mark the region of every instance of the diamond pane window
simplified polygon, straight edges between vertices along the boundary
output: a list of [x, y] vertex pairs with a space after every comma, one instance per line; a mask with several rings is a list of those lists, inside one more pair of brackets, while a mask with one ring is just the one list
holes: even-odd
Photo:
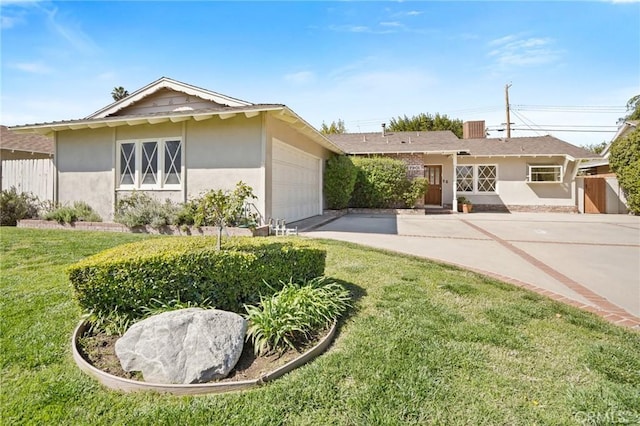
[[473, 166], [463, 165], [465, 166], [456, 166], [456, 183], [458, 192], [473, 192], [473, 177], [474, 175], [473, 170]]
[[479, 165], [477, 169], [478, 176], [477, 185], [477, 192], [495, 192], [496, 188], [497, 172], [496, 166], [488, 165]]
[[124, 143], [120, 145], [120, 185], [134, 185], [135, 181], [135, 165], [136, 161], [135, 152], [135, 143]]
[[157, 142], [144, 142], [142, 145], [142, 171], [141, 180], [142, 184], [153, 185], [157, 183], [158, 161]]
[[164, 164], [164, 183], [171, 185], [179, 185], [181, 182], [181, 142], [178, 140], [165, 141]]

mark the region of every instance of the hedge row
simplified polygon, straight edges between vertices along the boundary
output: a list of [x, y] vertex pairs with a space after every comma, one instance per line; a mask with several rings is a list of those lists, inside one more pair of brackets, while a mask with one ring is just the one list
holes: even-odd
[[288, 238], [262, 239], [239, 237], [225, 240], [225, 250], [216, 251], [216, 237], [170, 237], [142, 241], [124, 245], [96, 254], [73, 265], [67, 271], [80, 306], [99, 315], [107, 315], [115, 311], [119, 314], [131, 319], [140, 318], [144, 313], [144, 308], [152, 305], [154, 300], [165, 303], [172, 300], [200, 303], [207, 298], [217, 308], [240, 313], [244, 303], [256, 303], [261, 295], [268, 295], [282, 287], [282, 282], [307, 280], [324, 274], [326, 252], [310, 243]]

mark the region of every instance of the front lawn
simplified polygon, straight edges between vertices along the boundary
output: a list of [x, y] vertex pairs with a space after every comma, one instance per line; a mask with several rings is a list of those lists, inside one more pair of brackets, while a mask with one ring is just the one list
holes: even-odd
[[321, 242], [328, 252], [326, 274], [348, 287], [355, 296], [354, 309], [346, 315], [332, 348], [313, 362], [266, 386], [241, 393], [192, 397], [176, 397], [151, 393], [123, 394], [107, 390], [78, 369], [71, 358], [70, 336], [80, 317], [64, 270], [68, 265], [91, 254], [122, 243], [152, 237], [144, 235], [2, 228], [0, 315], [1, 381], [0, 396], [2, 424], [134, 424], [165, 425], [382, 424], [440, 424], [444, 425], [515, 424], [635, 424], [640, 422], [640, 333], [610, 325], [595, 316], [474, 273], [418, 259], [333, 241]]

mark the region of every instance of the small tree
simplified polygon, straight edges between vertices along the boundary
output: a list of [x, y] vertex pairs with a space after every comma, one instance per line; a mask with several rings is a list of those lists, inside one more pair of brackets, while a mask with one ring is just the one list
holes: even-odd
[[221, 247], [222, 229], [231, 223], [235, 223], [243, 213], [246, 199], [253, 199], [257, 198], [253, 193], [252, 188], [241, 181], [236, 184], [236, 188], [232, 191], [216, 190], [211, 190], [202, 195], [196, 208], [195, 221], [195, 226], [216, 226], [218, 231], [216, 248], [220, 251]]
[[627, 203], [630, 211], [636, 214], [640, 214], [640, 130], [635, 130], [624, 137], [613, 142], [610, 153], [609, 160], [611, 168], [615, 173], [627, 199]]
[[356, 179], [357, 171], [352, 162], [350, 157], [343, 155], [331, 157], [327, 162], [324, 181], [324, 187], [325, 195], [327, 200], [328, 208], [333, 209], [343, 209], [347, 207], [353, 192]]

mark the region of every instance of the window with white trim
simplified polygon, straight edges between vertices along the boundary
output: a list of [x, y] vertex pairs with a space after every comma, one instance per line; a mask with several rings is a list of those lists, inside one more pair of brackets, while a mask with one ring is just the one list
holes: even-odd
[[182, 140], [178, 138], [165, 138], [161, 139], [129, 140], [118, 142], [118, 189], [180, 189], [182, 182]]
[[456, 168], [456, 192], [475, 193], [495, 193], [497, 190], [497, 165], [458, 165]]
[[563, 165], [528, 165], [527, 182], [544, 182], [555, 183], [562, 182], [563, 170]]

